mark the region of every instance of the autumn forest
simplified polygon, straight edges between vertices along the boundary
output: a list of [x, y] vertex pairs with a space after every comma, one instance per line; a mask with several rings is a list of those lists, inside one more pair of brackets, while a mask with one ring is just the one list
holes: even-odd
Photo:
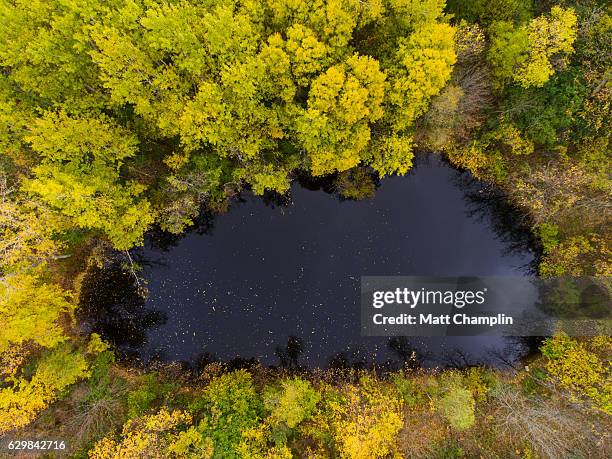
[[411, 172], [417, 155], [439, 155], [451, 166], [501, 191], [535, 242], [538, 277], [591, 276], [610, 291], [611, 259], [610, 113], [612, 100], [612, 12], [607, 1], [583, 0], [0, 0], [0, 457], [20, 457], [13, 440], [64, 440], [64, 448], [35, 452], [41, 457], [110, 458], [381, 458], [418, 457], [580, 458], [611, 457], [610, 418], [612, 412], [611, 337], [572, 337], [562, 332], [539, 339], [528, 359], [511, 368], [474, 367], [426, 369], [408, 361], [398, 372], [369, 368], [315, 369], [232, 365], [220, 362], [188, 370], [175, 361], [141, 368], [121, 359], [105, 337], [85, 330], [78, 318], [83, 280], [88, 271], [117, 260], [146, 297], [135, 253], [152, 230], [178, 236], [194, 226], [203, 211], [222, 215], [239, 195], [284, 196], [298, 177], [330, 180], [341, 200], [371, 199], [379, 182]]

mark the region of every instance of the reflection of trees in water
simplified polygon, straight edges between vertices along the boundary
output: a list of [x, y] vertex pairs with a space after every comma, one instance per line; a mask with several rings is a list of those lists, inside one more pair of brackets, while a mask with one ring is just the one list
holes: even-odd
[[388, 347], [398, 358], [401, 363], [403, 368], [417, 368], [422, 366], [423, 356], [417, 350], [407, 337], [403, 336], [398, 336], [396, 337], [391, 337], [388, 342]]
[[[205, 205], [200, 208], [199, 214], [193, 220], [193, 224], [189, 226], [180, 234], [176, 234], [164, 231], [158, 226], [154, 227], [147, 233], [146, 240], [146, 244], [152, 248], [167, 251], [177, 246], [182, 239], [189, 234], [194, 233], [201, 235], [212, 235], [215, 227], [215, 219], [222, 210], [213, 210]], [[231, 212], [232, 208], [239, 206], [251, 199], [260, 199], [263, 204], [273, 208], [278, 207], [282, 208], [287, 207], [292, 203], [292, 198], [290, 192], [283, 194], [267, 191], [260, 197], [254, 197], [248, 194], [248, 192], [238, 194], [228, 199], [227, 208], [224, 212]]]
[[333, 194], [335, 190], [335, 182], [336, 174], [321, 176], [314, 177], [309, 174], [305, 172], [299, 172], [296, 176], [297, 181], [301, 187], [311, 191], [322, 191], [329, 194]]
[[106, 340], [113, 344], [119, 351], [127, 356], [133, 356], [146, 343], [148, 329], [159, 326], [166, 322], [167, 317], [159, 311], [150, 310], [145, 307], [145, 299], [135, 282], [132, 274], [124, 271], [120, 263], [114, 262], [102, 268], [96, 267], [91, 267], [82, 282], [80, 297], [80, 306], [77, 312], [80, 322], [88, 331], [98, 333]]
[[[328, 194], [336, 195], [340, 201], [371, 198], [382, 183], [370, 168], [362, 167], [356, 167], [341, 174], [337, 173], [319, 177], [314, 177], [305, 172], [297, 173], [295, 179], [300, 186], [311, 191], [322, 191]], [[215, 217], [222, 211], [215, 211], [203, 204], [193, 223], [180, 234], [169, 233], [156, 226], [147, 233], [146, 242], [151, 248], [166, 251], [178, 245], [181, 239], [193, 232], [202, 235], [212, 235], [215, 225]], [[245, 190], [227, 199], [227, 207], [225, 211], [229, 212], [234, 208], [253, 199], [257, 199], [267, 207], [276, 208], [287, 208], [294, 202], [290, 190], [283, 194], [273, 191], [267, 191], [261, 196], [254, 196], [250, 191]], [[345, 191], [349, 189], [349, 194]]]
[[338, 352], [328, 359], [328, 367], [331, 369], [372, 369], [384, 372], [389, 371], [394, 371], [417, 368], [421, 366], [423, 361], [423, 354], [413, 345], [408, 337], [400, 336], [390, 338], [387, 342], [387, 349], [391, 352], [385, 360], [379, 361], [374, 356], [362, 351], [362, 349], [358, 349], [351, 351], [344, 351]]
[[[392, 337], [387, 343], [387, 347], [391, 353], [385, 361], [378, 361], [362, 348], [356, 347], [352, 350], [339, 351], [320, 362], [311, 362], [318, 366], [339, 370], [352, 369], [373, 369], [381, 371], [396, 371], [401, 369], [416, 368], [420, 367], [422, 354], [414, 348], [406, 337]], [[307, 367], [299, 361], [305, 354], [305, 350], [310, 347], [308, 342], [298, 336], [290, 335], [285, 343], [275, 346], [274, 356], [278, 359], [278, 363], [270, 366], [287, 370], [300, 371]], [[238, 356], [227, 356], [223, 358], [214, 353], [206, 351], [199, 354], [197, 358], [190, 362], [185, 363], [186, 367], [199, 372], [211, 364], [222, 363], [227, 369], [255, 368], [263, 363], [255, 358], [245, 358]]]
[[346, 171], [319, 177], [314, 177], [309, 174], [302, 172], [297, 175], [297, 181], [301, 187], [313, 191], [322, 191], [328, 194], [336, 195], [340, 201], [363, 200], [373, 197], [376, 191], [381, 185], [381, 181], [376, 173], [370, 167], [355, 167]]
[[183, 232], [179, 234], [170, 233], [162, 230], [157, 226], [147, 233], [146, 241], [147, 245], [155, 249], [166, 251], [178, 245], [181, 240], [188, 234], [192, 232], [202, 235], [206, 234], [211, 235], [214, 229], [214, 223], [217, 213], [205, 207], [203, 207], [197, 217], [194, 219], [194, 223]]
[[220, 362], [216, 354], [207, 351], [203, 351], [190, 363], [190, 367], [191, 367], [198, 372], [202, 371], [209, 365]]
[[[533, 354], [538, 348], [542, 338], [534, 337], [499, 337], [500, 341], [487, 348], [481, 348], [474, 354], [467, 351], [462, 344], [449, 342], [447, 337], [431, 337], [422, 341], [415, 341], [410, 337], [394, 337], [389, 340], [388, 345], [389, 349], [399, 357], [395, 364], [390, 361], [386, 362], [387, 367], [392, 370], [426, 368], [448, 368], [461, 369], [476, 366], [487, 366], [492, 367], [509, 366], [513, 368], [524, 356]], [[468, 341], [471, 337], [465, 337]], [[427, 348], [433, 348], [433, 352]]]
[[222, 363], [226, 369], [230, 371], [243, 369], [250, 370], [255, 368], [261, 365], [258, 359], [254, 358], [245, 358], [238, 356], [232, 358], [225, 361], [217, 357], [216, 354], [209, 352], [202, 352], [195, 360], [191, 361], [183, 362], [185, 368], [193, 371], [198, 374], [205, 370], [209, 365], [214, 364]]
[[611, 288], [609, 279], [604, 278], [600, 279], [593, 277], [559, 277], [555, 278], [543, 279], [538, 283], [539, 293], [539, 299], [538, 308], [551, 317], [556, 318], [575, 320], [590, 320], [610, 318], [611, 307], [610, 294]]
[[335, 189], [341, 201], [350, 200], [366, 200], [374, 197], [376, 191], [380, 186], [381, 182], [376, 172], [369, 168], [365, 167], [356, 167], [349, 170], [339, 173], [335, 181]]
[[[468, 208], [467, 214], [469, 218], [473, 218], [488, 225], [505, 245], [503, 254], [507, 255], [524, 252], [528, 249], [538, 249], [538, 243], [529, 228], [528, 216], [517, 209], [509, 202], [508, 197], [501, 189], [489, 183], [478, 181], [468, 173], [457, 171], [453, 181], [463, 192]], [[523, 267], [529, 274], [533, 274], [537, 271], [538, 255], [533, 260]]]
[[304, 341], [300, 338], [293, 335], [288, 337], [287, 344], [284, 346], [277, 346], [275, 352], [276, 357], [279, 359], [279, 367], [290, 369], [295, 369], [299, 368], [299, 358], [304, 352]]
[[342, 351], [337, 353], [328, 359], [328, 368], [336, 370], [351, 369], [365, 369], [368, 367], [368, 363], [364, 357], [355, 352], [346, 351]]
[[[525, 214], [522, 214], [508, 202], [507, 197], [500, 189], [490, 184], [476, 180], [467, 172], [456, 171], [452, 181], [463, 191], [469, 207], [468, 216], [488, 223], [501, 240], [507, 244], [506, 253], [525, 251], [525, 247], [537, 247], [536, 241], [528, 228]], [[313, 191], [320, 191], [337, 196], [340, 201], [372, 197], [383, 181], [368, 167], [356, 167], [344, 172], [315, 177], [304, 171], [295, 174], [295, 180], [303, 188]], [[191, 232], [212, 235], [217, 212], [203, 205], [193, 224], [180, 234], [174, 234], [162, 231], [158, 226], [147, 234], [147, 244], [156, 249], [167, 250], [177, 245], [181, 239]], [[283, 194], [267, 190], [262, 197], [253, 196], [248, 190], [237, 194], [229, 198], [227, 211], [253, 199], [257, 199], [265, 205], [274, 208], [286, 208], [293, 202], [290, 190]], [[428, 153], [417, 155], [414, 160], [415, 167], [410, 170], [407, 175], [414, 175], [420, 164], [429, 164], [434, 161], [449, 164], [442, 156]]]
[[539, 352], [539, 349], [545, 337], [541, 336], [514, 336], [512, 337], [506, 337], [507, 346], [500, 350], [492, 350], [488, 352], [491, 362], [497, 362], [503, 366], [515, 369], [518, 369], [517, 365], [520, 365], [521, 359], [535, 354]]
[[[271, 191], [267, 191], [260, 197], [254, 199], [261, 199], [261, 200], [265, 206], [273, 208], [285, 208], [292, 204], [293, 200], [292, 199], [291, 192], [289, 191], [283, 194], [276, 192]], [[241, 201], [246, 203], [246, 200]]]

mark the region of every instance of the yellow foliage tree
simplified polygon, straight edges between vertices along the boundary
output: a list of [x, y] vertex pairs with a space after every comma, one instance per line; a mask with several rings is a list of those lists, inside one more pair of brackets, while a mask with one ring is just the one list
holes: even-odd
[[383, 116], [382, 104], [384, 96], [386, 75], [380, 70], [379, 63], [371, 57], [355, 55], [348, 59], [344, 65], [333, 66], [314, 80], [310, 91], [307, 110], [297, 123], [299, 138], [309, 156], [311, 163], [310, 169], [314, 175], [319, 175], [346, 170], [359, 164], [370, 140], [370, 124]]
[[543, 15], [530, 21], [527, 25], [516, 27], [512, 23], [502, 21], [494, 23], [491, 28], [491, 44], [488, 56], [493, 68], [493, 74], [498, 80], [498, 85], [503, 86], [504, 81], [512, 80], [525, 88], [543, 86], [554, 73], [553, 58], [558, 66], [573, 52], [573, 44], [576, 38], [577, 30], [577, 17], [573, 9], [554, 6], [548, 16]]
[[525, 88], [533, 86], [540, 87], [546, 83], [554, 72], [551, 58], [556, 55], [567, 55], [573, 52], [573, 44], [576, 38], [577, 30], [577, 18], [575, 12], [571, 9], [555, 6], [551, 9], [550, 18], [541, 16], [532, 20], [527, 27], [529, 42], [529, 57], [517, 69], [513, 77], [515, 81]]
[[[590, 399], [605, 412], [612, 415], [612, 382], [609, 358], [612, 353], [612, 340], [608, 337], [597, 337], [590, 343], [586, 344], [564, 334], [560, 334], [546, 340], [541, 348], [543, 355], [547, 358], [546, 369], [555, 379], [561, 388], [568, 391], [576, 398], [586, 397]], [[603, 352], [603, 360], [597, 353]]]
[[192, 458], [204, 459], [212, 457], [212, 444], [204, 439], [191, 424], [193, 419], [190, 414], [181, 410], [170, 411], [162, 408], [157, 414], [147, 415], [128, 421], [124, 426], [119, 439], [108, 436], [99, 441], [89, 453], [90, 459], [131, 459], [154, 458], [164, 459], [169, 458]]
[[403, 424], [403, 420], [401, 412], [402, 405], [400, 400], [381, 391], [377, 382], [365, 378], [359, 386], [350, 385], [345, 388], [339, 401], [331, 401], [329, 405], [331, 416], [330, 425], [333, 437], [339, 449], [341, 457], [353, 459], [369, 459], [386, 457], [394, 451], [395, 439]]
[[154, 219], [151, 207], [147, 199], [136, 199], [146, 189], [142, 184], [135, 182], [122, 183], [120, 176], [120, 169], [124, 161], [135, 154], [136, 138], [102, 116], [94, 118], [69, 116], [63, 112], [48, 112], [35, 122], [25, 139], [41, 158], [40, 164], [34, 168], [35, 178], [24, 183], [24, 190], [38, 197], [49, 206], [70, 219], [76, 227], [103, 231], [118, 250], [125, 250], [141, 242], [144, 233]]
[[66, 227], [65, 222], [51, 210], [37, 202], [26, 199], [18, 193], [17, 186], [10, 189], [7, 183], [6, 176], [0, 174], [0, 267], [6, 270], [13, 270], [24, 269], [38, 265], [53, 258], [62, 247], [61, 243], [55, 238], [56, 234]]
[[3, 325], [0, 329], [0, 353], [7, 351], [10, 346], [18, 346], [27, 342], [31, 342], [40, 346], [52, 348], [67, 338], [59, 324], [60, 315], [65, 314], [70, 314], [75, 307], [70, 301], [70, 295], [58, 285], [43, 282], [37, 273], [31, 271], [6, 275], [0, 282], [0, 321]]
[[18, 378], [13, 376], [7, 378], [10, 385], [0, 388], [0, 434], [27, 425], [44, 409], [55, 400], [59, 392], [73, 384], [80, 379], [88, 376], [88, 365], [83, 355], [79, 352], [73, 352], [67, 347], [61, 346], [46, 354], [39, 360], [34, 374], [29, 380], [22, 377]]
[[392, 74], [389, 101], [393, 107], [389, 112], [394, 129], [399, 132], [403, 131], [411, 127], [417, 117], [426, 110], [430, 99], [440, 93], [450, 78], [453, 66], [456, 61], [455, 45], [454, 38], [456, 29], [448, 24], [432, 23], [427, 23], [417, 30], [407, 38], [400, 41], [400, 45], [395, 57], [396, 63]]

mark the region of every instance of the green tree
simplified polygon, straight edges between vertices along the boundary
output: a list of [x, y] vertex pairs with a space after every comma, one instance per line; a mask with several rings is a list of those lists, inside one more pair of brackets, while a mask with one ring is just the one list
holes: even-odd
[[312, 386], [310, 382], [298, 378], [281, 381], [281, 387], [276, 389], [269, 390], [264, 399], [266, 408], [271, 412], [270, 417], [274, 423], [282, 423], [290, 428], [294, 428], [303, 421], [310, 417], [321, 397]]
[[0, 36], [0, 67], [10, 69], [6, 76], [25, 99], [42, 105], [51, 104], [73, 112], [80, 112], [103, 107], [107, 101], [94, 65], [88, 54], [91, 46], [87, 28], [89, 21], [93, 22], [102, 15], [103, 11], [117, 2], [105, 2], [97, 0], [88, 0], [84, 2], [67, 2], [56, 0], [30, 2], [21, 0], [11, 2], [4, 0], [0, 3], [0, 28], [3, 32]]
[[439, 401], [439, 409], [452, 427], [457, 430], [464, 430], [472, 426], [475, 421], [475, 401], [471, 392], [465, 388], [459, 387], [451, 387], [443, 397]]
[[532, 20], [528, 24], [517, 28], [511, 22], [496, 22], [491, 27], [491, 44], [488, 56], [495, 76], [503, 86], [504, 81], [510, 79], [525, 88], [543, 86], [554, 73], [553, 60], [558, 67], [566, 62], [567, 56], [573, 52], [573, 44], [576, 38], [577, 30], [577, 18], [575, 13], [572, 9], [555, 6], [551, 10], [549, 16], [541, 16]]
[[119, 169], [125, 160], [135, 155], [137, 142], [133, 136], [103, 117], [93, 118], [75, 118], [62, 113], [48, 112], [34, 124], [25, 139], [42, 160], [33, 170], [36, 177], [24, 183], [24, 189], [72, 220], [76, 227], [100, 230], [108, 237], [115, 248], [125, 250], [141, 242], [144, 233], [153, 221], [152, 209], [146, 198], [137, 199], [146, 187], [136, 182], [122, 182]]
[[252, 376], [244, 370], [239, 370], [214, 378], [205, 389], [201, 397], [190, 406], [191, 410], [203, 415], [203, 420], [198, 428], [203, 437], [211, 439], [213, 446], [213, 457], [218, 458], [229, 458], [238, 457], [236, 449], [241, 440], [242, 433], [248, 429], [255, 427], [260, 417], [262, 407], [260, 398], [253, 385]]

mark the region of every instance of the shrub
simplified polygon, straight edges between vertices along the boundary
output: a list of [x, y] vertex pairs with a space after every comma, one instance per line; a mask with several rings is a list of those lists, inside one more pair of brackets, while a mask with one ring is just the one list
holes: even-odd
[[125, 381], [115, 377], [111, 379], [111, 367], [114, 362], [114, 354], [109, 351], [103, 351], [97, 355], [91, 367], [91, 375], [86, 384], [80, 388], [87, 392], [83, 393], [77, 389], [73, 393], [73, 399], [76, 398], [76, 406], [70, 412], [70, 417], [65, 423], [71, 439], [71, 445], [76, 448], [80, 445], [86, 444], [103, 437], [105, 433], [122, 424], [125, 420], [126, 409], [125, 404]]
[[484, 143], [479, 141], [472, 141], [466, 145], [459, 145], [451, 144], [447, 150], [448, 158], [454, 166], [470, 171], [476, 178], [483, 179], [493, 179], [497, 181], [501, 181], [507, 177], [507, 166], [506, 161], [498, 150], [492, 149], [488, 149], [488, 143]]
[[242, 433], [248, 429], [254, 428], [260, 419], [262, 408], [261, 401], [254, 388], [251, 375], [244, 370], [239, 370], [214, 378], [205, 389], [201, 397], [189, 406], [192, 410], [201, 414], [204, 418], [199, 428], [203, 436], [211, 439], [214, 450], [214, 457], [223, 458], [231, 458], [238, 457], [236, 449], [242, 438]]
[[420, 122], [419, 140], [419, 144], [427, 147], [433, 150], [439, 150], [448, 145], [462, 120], [459, 112], [460, 102], [464, 94], [462, 89], [458, 85], [450, 84], [440, 94], [433, 98], [429, 109]]
[[471, 392], [465, 388], [459, 387], [451, 387], [445, 395], [438, 401], [438, 408], [452, 427], [457, 430], [464, 430], [471, 427], [475, 421], [475, 401]]
[[271, 390], [267, 391], [264, 401], [267, 409], [271, 411], [270, 417], [274, 423], [283, 423], [290, 428], [294, 428], [303, 421], [310, 418], [316, 406], [320, 399], [320, 396], [312, 386], [310, 382], [298, 378], [281, 381], [281, 390]]
[[93, 399], [100, 398], [104, 393], [108, 391], [110, 384], [110, 376], [111, 366], [115, 361], [115, 357], [113, 353], [109, 351], [104, 351], [96, 356], [91, 366], [91, 375], [88, 381], [88, 385], [90, 389], [89, 398]]
[[398, 394], [401, 398], [406, 406], [411, 409], [415, 408], [418, 405], [423, 403], [425, 399], [425, 394], [423, 390], [420, 390], [416, 381], [412, 379], [407, 378], [401, 373], [391, 375], [391, 382], [393, 383]]
[[536, 367], [532, 370], [528, 372], [523, 373], [519, 379], [521, 385], [521, 389], [523, 394], [529, 396], [533, 396], [544, 392], [544, 387], [543, 383], [548, 377], [546, 371], [541, 368]]
[[440, 445], [436, 445], [433, 450], [431, 456], [436, 459], [453, 459], [462, 458], [466, 456], [465, 452], [461, 446], [459, 445], [457, 441], [449, 441]]
[[559, 240], [558, 235], [559, 229], [557, 225], [547, 222], [543, 222], [536, 227], [536, 233], [540, 239], [543, 249], [544, 253], [548, 253], [555, 247], [559, 244]]
[[471, 367], [465, 371], [464, 383], [466, 388], [472, 392], [477, 400], [481, 401], [485, 400], [488, 393], [500, 383], [496, 375], [493, 371], [479, 367]]
[[95, 355], [102, 353], [110, 348], [109, 344], [102, 340], [101, 336], [96, 333], [92, 333], [89, 341], [87, 345], [87, 353]]
[[236, 449], [240, 458], [245, 459], [291, 459], [293, 456], [290, 449], [286, 445], [284, 441], [275, 441], [271, 426], [267, 423], [262, 423], [255, 427], [245, 430], [242, 434], [243, 439]]
[[158, 374], [154, 372], [144, 375], [137, 388], [129, 392], [127, 396], [128, 412], [128, 417], [133, 418], [141, 415], [153, 407], [154, 402], [164, 397], [172, 388], [172, 384], [165, 384], [161, 382]]
[[564, 276], [609, 276], [612, 271], [609, 241], [594, 234], [587, 236], [576, 236], [570, 237], [549, 248], [540, 264], [540, 274], [545, 277]]
[[[588, 458], [595, 457], [606, 457], [602, 450], [602, 446], [606, 441], [607, 432], [605, 419], [600, 423], [592, 413], [581, 409], [554, 394], [546, 398], [538, 397], [527, 397], [510, 385], [499, 386], [493, 394], [492, 405], [496, 408], [494, 420], [500, 427], [504, 439], [514, 442], [515, 449], [520, 449], [537, 452], [537, 457], [551, 458], [580, 457]], [[598, 423], [603, 431], [598, 432]]]

